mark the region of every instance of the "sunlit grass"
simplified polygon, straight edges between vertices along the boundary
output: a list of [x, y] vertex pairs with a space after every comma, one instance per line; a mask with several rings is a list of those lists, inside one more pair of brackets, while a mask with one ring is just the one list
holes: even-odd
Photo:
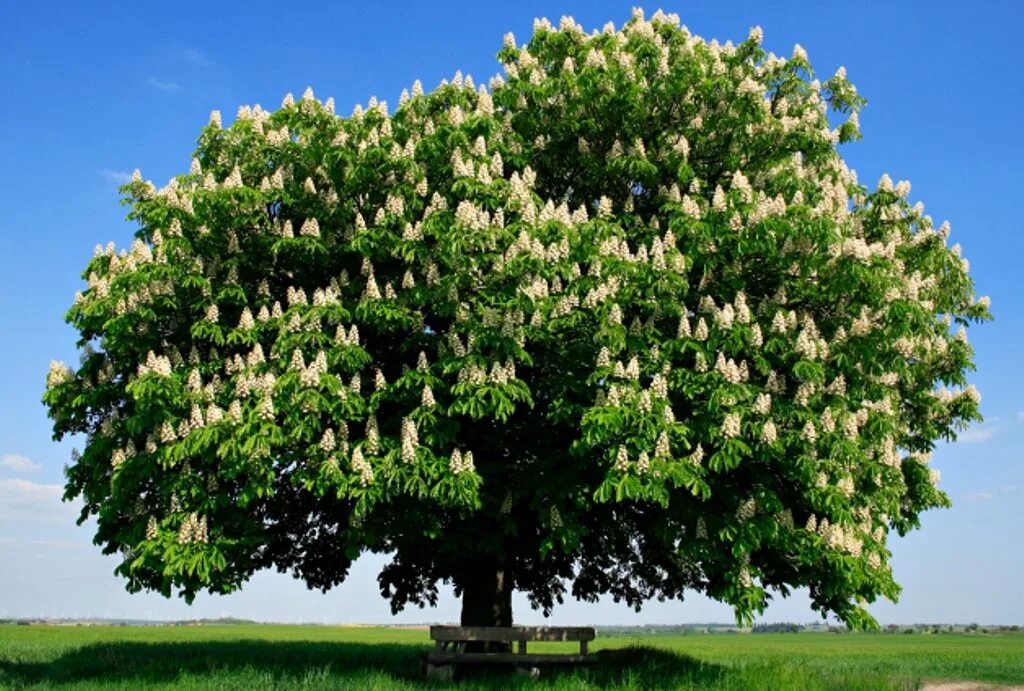
[[[0, 626], [0, 687], [22, 688], [225, 689], [415, 689], [451, 686], [419, 677], [419, 654], [430, 646], [427, 631], [383, 628], [255, 625], [215, 626], [192, 627], [122, 627]], [[593, 647], [601, 656], [600, 663], [589, 669], [558, 673], [546, 671], [538, 682], [510, 673], [471, 676], [454, 684], [459, 689], [510, 688], [551, 689], [913, 689], [930, 680], [974, 680], [995, 683], [1024, 683], [1024, 635], [908, 634], [796, 634], [673, 635], [600, 637]], [[560, 645], [532, 646], [539, 652]]]

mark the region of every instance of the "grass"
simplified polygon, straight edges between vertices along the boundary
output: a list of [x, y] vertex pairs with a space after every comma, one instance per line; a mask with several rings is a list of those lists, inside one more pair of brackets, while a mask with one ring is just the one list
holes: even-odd
[[[722, 690], [915, 689], [930, 680], [972, 680], [999, 684], [1024, 683], [1024, 635], [912, 634], [756, 634], [676, 635], [599, 637], [595, 647], [602, 659], [594, 668], [559, 673], [546, 671], [538, 682], [506, 673], [466, 679], [451, 685], [419, 678], [419, 653], [429, 647], [427, 631], [379, 628], [252, 625], [194, 627], [124, 627], [0, 626], [0, 688], [141, 689], [422, 689], [450, 687], [465, 690], [500, 688], [547, 689], [718, 689]], [[549, 644], [532, 646], [538, 651], [569, 646]]]

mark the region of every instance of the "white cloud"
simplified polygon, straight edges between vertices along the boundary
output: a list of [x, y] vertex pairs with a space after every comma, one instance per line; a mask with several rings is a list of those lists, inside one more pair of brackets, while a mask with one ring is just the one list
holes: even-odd
[[993, 495], [989, 492], [980, 491], [978, 492], [974, 492], [963, 495], [963, 499], [967, 501], [981, 501], [993, 499], [992, 498]]
[[199, 68], [210, 69], [221, 69], [219, 65], [200, 49], [190, 45], [178, 43], [170, 46], [165, 54], [171, 59], [176, 62]]
[[1024, 410], [1017, 412], [1016, 417], [1018, 421], [1023, 422], [1024, 422]]
[[104, 168], [99, 171], [106, 179], [119, 185], [126, 184], [131, 181], [132, 174], [128, 172]]
[[64, 490], [60, 484], [38, 483], [16, 478], [0, 480], [0, 523], [17, 520], [33, 522], [67, 522], [71, 515], [78, 513], [80, 502], [67, 503], [62, 501]]
[[43, 465], [32, 461], [26, 457], [14, 454], [0, 456], [0, 468], [19, 473], [32, 473], [40, 471]]
[[161, 80], [156, 77], [150, 77], [146, 82], [151, 86], [162, 91], [172, 91], [180, 89], [180, 85], [178, 83], [170, 81], [165, 81]]
[[974, 426], [958, 434], [957, 443], [981, 443], [989, 440], [1000, 428], [998, 427]]

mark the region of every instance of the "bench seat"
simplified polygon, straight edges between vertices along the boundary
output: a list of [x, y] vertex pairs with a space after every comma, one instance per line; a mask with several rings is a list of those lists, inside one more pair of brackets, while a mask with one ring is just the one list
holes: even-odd
[[[423, 665], [428, 676], [443, 679], [451, 679], [454, 674], [454, 667], [460, 664], [483, 665], [504, 665], [535, 670], [541, 666], [558, 665], [584, 665], [596, 662], [598, 657], [588, 653], [588, 643], [596, 638], [592, 627], [481, 627], [431, 626], [430, 637], [435, 642], [436, 650], [423, 653]], [[578, 653], [527, 653], [528, 642], [579, 642], [580, 649]], [[517, 643], [518, 652], [466, 652], [467, 643]]]

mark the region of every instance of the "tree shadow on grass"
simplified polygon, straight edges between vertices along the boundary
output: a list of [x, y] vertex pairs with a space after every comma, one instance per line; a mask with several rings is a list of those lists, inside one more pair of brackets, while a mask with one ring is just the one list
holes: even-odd
[[277, 687], [300, 686], [307, 688], [423, 688], [452, 687], [515, 688], [572, 687], [576, 681], [588, 688], [705, 688], [719, 685], [730, 672], [727, 668], [663, 650], [639, 647], [599, 651], [597, 664], [585, 668], [561, 669], [545, 667], [538, 682], [517, 674], [511, 669], [478, 671], [464, 670], [453, 684], [424, 679], [420, 670], [420, 657], [425, 647], [409, 644], [299, 641], [272, 641], [241, 639], [233, 641], [157, 642], [121, 641], [89, 644], [67, 651], [52, 661], [40, 662], [0, 660], [0, 686], [84, 684], [109, 685], [136, 688], [171, 685], [187, 680], [189, 686], [245, 686], [255, 681], [261, 686]]

